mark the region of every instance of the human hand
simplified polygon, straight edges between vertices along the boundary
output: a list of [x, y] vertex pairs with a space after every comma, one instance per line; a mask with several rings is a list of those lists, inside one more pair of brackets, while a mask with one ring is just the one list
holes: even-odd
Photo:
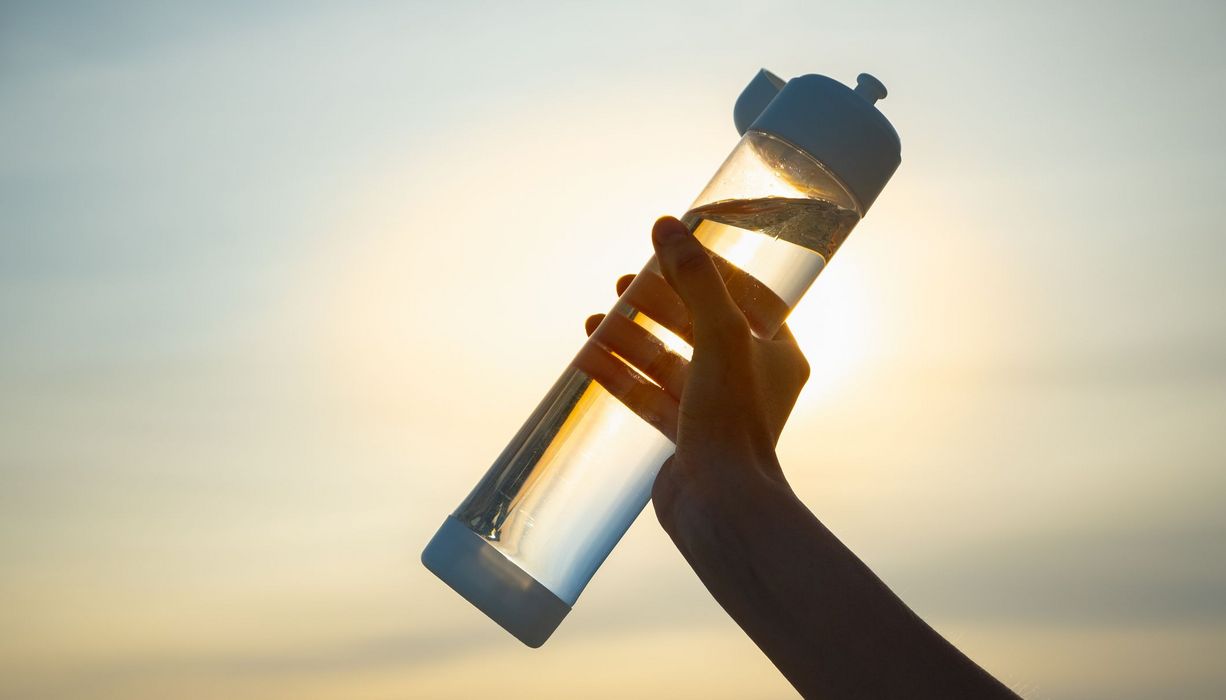
[[[712, 595], [805, 697], [1018, 698], [1015, 694], [951, 645], [914, 613], [806, 508], [784, 479], [773, 448], [810, 370], [794, 339], [780, 322], [787, 307], [754, 279], [708, 252], [677, 219], [661, 218], [652, 229], [658, 267], [651, 262], [641, 275], [620, 280], [617, 313], [588, 319], [590, 338], [574, 364], [676, 442], [676, 453], [661, 466], [651, 497], [660, 523]], [[688, 363], [621, 312], [631, 306], [693, 344], [693, 356]], [[618, 356], [643, 373], [636, 375]]]
[[617, 287], [621, 301], [693, 345], [692, 359], [687, 361], [631, 318], [618, 313], [591, 316], [586, 323], [591, 338], [575, 359], [576, 366], [677, 444], [676, 454], [663, 465], [654, 487], [653, 500], [662, 523], [668, 530], [679, 493], [698, 490], [734, 493], [763, 479], [782, 484], [783, 476], [774, 455], [774, 447], [810, 370], [787, 325], [779, 325], [788, 308], [777, 295], [748, 275], [706, 250], [679, 220], [665, 216], [652, 227], [657, 260], [638, 275], [620, 278]]

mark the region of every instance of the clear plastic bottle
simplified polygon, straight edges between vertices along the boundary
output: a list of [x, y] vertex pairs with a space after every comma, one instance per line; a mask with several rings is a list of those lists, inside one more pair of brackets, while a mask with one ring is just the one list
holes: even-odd
[[[530, 647], [542, 644], [570, 610], [589, 580], [649, 500], [655, 475], [674, 449], [672, 441], [572, 365], [568, 367], [476, 487], [442, 526], [422, 555], [423, 563], [451, 587]], [[886, 94], [883, 85], [863, 74], [855, 91], [827, 77], [808, 75], [785, 82], [762, 70], [739, 97], [734, 115], [743, 137], [682, 220], [718, 259], [741, 308], [760, 310], [747, 315], [756, 334], [772, 336], [888, 181], [900, 161], [898, 135], [872, 103]], [[632, 284], [610, 313], [623, 315], [658, 336], [675, 351], [688, 357], [689, 345], [625, 301], [637, 291]], [[659, 273], [654, 257], [643, 272]], [[634, 286], [653, 277], [648, 273], [635, 279]]]

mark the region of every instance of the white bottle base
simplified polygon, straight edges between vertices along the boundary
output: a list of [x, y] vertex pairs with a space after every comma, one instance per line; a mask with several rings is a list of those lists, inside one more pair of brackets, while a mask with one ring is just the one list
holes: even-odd
[[422, 563], [445, 583], [527, 646], [537, 648], [544, 643], [570, 611], [571, 607], [507, 558], [493, 546], [454, 517], [449, 516], [422, 553]]

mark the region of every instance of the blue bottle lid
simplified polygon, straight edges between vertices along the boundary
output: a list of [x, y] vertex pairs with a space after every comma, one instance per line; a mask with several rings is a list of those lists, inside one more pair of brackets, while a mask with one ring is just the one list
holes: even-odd
[[854, 90], [833, 79], [819, 75], [804, 75], [785, 81], [763, 68], [743, 91], [734, 107], [734, 120], [740, 134], [753, 130], [773, 135], [801, 149], [821, 163], [844, 184], [859, 206], [862, 216], [868, 210], [901, 162], [901, 145], [897, 133], [889, 121], [873, 104], [887, 95], [884, 85], [870, 74], [860, 74]]

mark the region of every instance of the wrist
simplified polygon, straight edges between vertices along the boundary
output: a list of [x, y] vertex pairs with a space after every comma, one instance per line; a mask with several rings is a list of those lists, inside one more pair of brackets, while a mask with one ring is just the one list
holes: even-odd
[[665, 463], [655, 481], [652, 494], [654, 510], [663, 529], [676, 541], [694, 531], [710, 532], [714, 528], [732, 527], [743, 533], [748, 529], [763, 524], [763, 516], [773, 512], [777, 513], [782, 505], [795, 500], [795, 496], [783, 475], [775, 455], [773, 451], [753, 459], [725, 460], [717, 464], [697, 464], [671, 459]]

